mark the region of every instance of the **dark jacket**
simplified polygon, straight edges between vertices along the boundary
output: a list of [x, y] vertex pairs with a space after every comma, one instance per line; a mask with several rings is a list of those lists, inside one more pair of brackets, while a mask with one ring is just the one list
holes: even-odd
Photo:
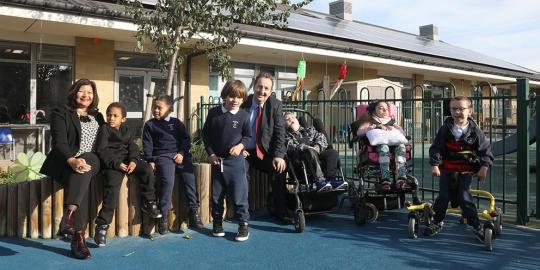
[[[490, 145], [482, 131], [472, 119], [469, 119], [469, 126], [467, 132], [463, 134], [462, 139], [467, 143], [473, 145], [473, 149], [479, 160], [481, 166], [490, 166], [492, 163], [494, 158], [490, 148]], [[430, 164], [433, 166], [438, 166], [442, 164], [443, 160], [449, 153], [446, 149], [446, 143], [450, 140], [455, 140], [454, 136], [451, 131], [452, 126], [454, 125], [454, 121], [452, 117], [448, 117], [444, 122], [444, 123], [439, 130], [429, 150], [430, 160]]]
[[[282, 105], [281, 101], [277, 100], [274, 96], [270, 96], [266, 101], [263, 108], [264, 110], [262, 115], [261, 134], [261, 141], [263, 148], [263, 150], [273, 158], [284, 158], [286, 153], [285, 136], [285, 127], [283, 118]], [[253, 94], [248, 96], [246, 101], [240, 107], [250, 113], [253, 100]]]
[[106, 169], [111, 169], [120, 170], [120, 164], [124, 163], [127, 165], [132, 161], [136, 162], [140, 157], [138, 146], [134, 143], [134, 138], [128, 126], [123, 123], [118, 130], [107, 125], [101, 125], [97, 138], [97, 147], [96, 147], [98, 155]]
[[[54, 109], [52, 113], [50, 130], [52, 139], [52, 148], [46, 158], [40, 171], [40, 173], [47, 175], [57, 181], [64, 183], [67, 172], [71, 169], [67, 163], [67, 159], [74, 156], [78, 151], [80, 147], [81, 125], [77, 113], [63, 107]], [[105, 122], [100, 112], [95, 115], [95, 117], [100, 126]]]

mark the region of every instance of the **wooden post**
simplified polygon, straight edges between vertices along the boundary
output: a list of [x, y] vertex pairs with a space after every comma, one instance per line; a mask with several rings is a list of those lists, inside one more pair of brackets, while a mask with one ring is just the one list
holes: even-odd
[[180, 196], [183, 195], [183, 189], [180, 190], [179, 188], [184, 182], [180, 179], [182, 178], [179, 173], [175, 173], [173, 192], [171, 200], [171, 209], [168, 214], [169, 230], [173, 231], [177, 231], [180, 227], [182, 222], [180, 220]]
[[196, 178], [199, 197], [199, 202], [200, 206], [199, 209], [199, 213], [201, 220], [203, 224], [208, 224], [210, 221], [210, 209], [211, 205], [210, 200], [210, 179], [211, 165], [206, 163], [201, 164], [194, 164], [194, 170]]
[[28, 215], [29, 201], [29, 182], [22, 182], [18, 184], [17, 193], [17, 237], [22, 238], [27, 237]]
[[[42, 181], [41, 193], [42, 203], [42, 231], [41, 236], [44, 238], [51, 238], [51, 222], [50, 218], [52, 209], [52, 231], [53, 235], [57, 235], [59, 232], [61, 220], [62, 220], [64, 204], [64, 190], [62, 185], [57, 181], [52, 180], [49, 178], [47, 178]], [[51, 183], [52, 185], [52, 200], [51, 197]], [[47, 222], [47, 215], [49, 216], [49, 220]]]
[[14, 183], [8, 185], [8, 189], [7, 212], [7, 236], [9, 237], [13, 237], [17, 236], [17, 185], [18, 184]]
[[116, 218], [117, 224], [116, 228], [118, 237], [125, 237], [129, 235], [129, 222], [128, 218], [129, 214], [128, 197], [128, 177], [129, 176], [125, 175], [120, 186], [119, 195], [119, 201], [116, 213], [117, 219]]
[[128, 181], [129, 191], [129, 197], [128, 195], [129, 203], [128, 223], [129, 225], [129, 235], [134, 236], [138, 236], [140, 233], [142, 220], [141, 213], [141, 197], [139, 185], [140, 180], [136, 177], [129, 177], [129, 183]]
[[29, 230], [29, 234], [32, 239], [36, 239], [39, 238], [40, 231], [39, 230], [39, 220], [40, 192], [40, 188], [42, 179], [38, 180], [34, 180], [29, 183], [29, 190], [30, 188], [29, 195], [29, 219], [30, 223]]
[[0, 237], [6, 236], [7, 222], [7, 210], [8, 190], [7, 185], [0, 185]]

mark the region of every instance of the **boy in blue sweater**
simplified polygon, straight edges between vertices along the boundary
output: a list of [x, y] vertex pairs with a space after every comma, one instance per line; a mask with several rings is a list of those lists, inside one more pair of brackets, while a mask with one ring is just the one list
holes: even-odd
[[227, 81], [220, 95], [224, 102], [223, 106], [214, 107], [209, 112], [202, 131], [202, 135], [206, 150], [209, 156], [209, 160], [212, 165], [212, 201], [213, 235], [219, 237], [225, 236], [222, 222], [225, 196], [227, 192], [234, 203], [239, 223], [238, 233], [235, 238], [238, 241], [245, 241], [249, 238], [248, 225], [249, 216], [248, 191], [248, 186], [245, 167], [245, 162], [242, 153], [251, 137], [249, 113], [239, 108], [247, 96], [247, 88], [240, 80]]
[[189, 225], [200, 230], [203, 226], [198, 213], [198, 207], [199, 205], [196, 181], [193, 171], [193, 166], [190, 152], [191, 142], [185, 126], [179, 119], [169, 116], [170, 112], [172, 111], [173, 101], [172, 97], [164, 95], [159, 97], [154, 101], [153, 112], [154, 119], [149, 120], [145, 124], [143, 132], [143, 147], [144, 157], [156, 171], [159, 180], [161, 184], [159, 195], [159, 206], [163, 215], [158, 225], [158, 233], [163, 234], [168, 233], [168, 215], [171, 205], [172, 193], [174, 185], [176, 170], [180, 171], [182, 176], [189, 208]]

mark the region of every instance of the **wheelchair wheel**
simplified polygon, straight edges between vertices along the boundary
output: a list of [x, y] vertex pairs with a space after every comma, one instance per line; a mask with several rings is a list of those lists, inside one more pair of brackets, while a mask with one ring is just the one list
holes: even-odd
[[488, 227], [486, 228], [484, 228], [484, 242], [486, 250], [491, 251], [493, 250], [495, 244], [494, 241], [493, 229]]
[[497, 236], [501, 235], [503, 228], [503, 216], [502, 212], [500, 208], [497, 208], [496, 210], [497, 214], [498, 214], [496, 219], [494, 221], [494, 229], [495, 233]]
[[296, 232], [301, 233], [304, 231], [305, 227], [305, 216], [303, 211], [301, 210], [297, 210], [295, 214], [294, 220], [294, 224]]
[[366, 222], [371, 223], [377, 220], [378, 216], [378, 210], [376, 207], [376, 206], [371, 203], [366, 203], [365, 205], [367, 210], [366, 221]]
[[367, 212], [365, 203], [360, 202], [355, 205], [354, 214], [354, 219], [356, 224], [359, 225], [365, 225]]
[[415, 215], [409, 216], [408, 227], [409, 236], [414, 239], [416, 239], [419, 235], [420, 229], [419, 222], [420, 224], [420, 219], [418, 215], [416, 213]]

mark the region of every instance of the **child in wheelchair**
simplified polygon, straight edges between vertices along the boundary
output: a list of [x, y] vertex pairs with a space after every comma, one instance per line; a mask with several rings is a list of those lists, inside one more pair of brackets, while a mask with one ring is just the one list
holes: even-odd
[[[314, 127], [304, 127], [300, 126], [299, 122], [294, 113], [288, 111], [284, 116], [287, 129], [286, 136], [287, 157], [293, 166], [292, 170], [294, 175], [304, 175], [303, 170], [305, 169], [307, 180], [309, 185], [304, 187], [308, 190], [310, 185], [315, 184], [318, 192], [323, 192], [338, 189], [346, 189], [348, 184], [344, 181], [331, 176], [327, 171], [326, 175], [321, 168], [321, 157], [326, 168], [336, 168], [338, 164], [329, 164], [338, 162], [338, 152], [332, 149], [327, 149], [328, 145], [327, 140], [323, 133], [319, 132]], [[327, 177], [325, 180], [325, 174]]]
[[394, 178], [390, 169], [391, 153], [391, 148], [393, 148], [396, 174], [396, 180], [394, 186], [396, 190], [411, 190], [410, 184], [407, 180], [406, 152], [407, 150], [405, 145], [407, 142], [403, 129], [399, 126], [394, 118], [390, 116], [389, 104], [382, 100], [378, 100], [369, 104], [366, 111], [360, 119], [359, 126], [357, 130], [357, 137], [361, 140], [366, 137], [370, 146], [375, 148], [378, 155], [378, 162], [380, 169], [380, 181], [377, 186], [381, 191], [389, 191], [392, 189], [393, 179]]

